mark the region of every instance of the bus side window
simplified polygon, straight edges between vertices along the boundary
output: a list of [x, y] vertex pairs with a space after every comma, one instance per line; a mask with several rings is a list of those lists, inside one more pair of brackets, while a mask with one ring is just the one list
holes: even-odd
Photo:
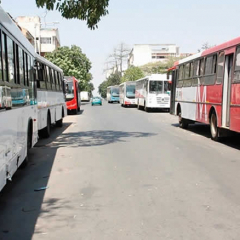
[[2, 65], [3, 71], [3, 80], [6, 81], [7, 81], [7, 57], [6, 42], [6, 34], [4, 33], [2, 33], [2, 53], [3, 67]]
[[7, 62], [8, 66], [7, 70], [8, 68], [8, 80], [9, 82], [14, 84], [15, 83], [14, 78], [15, 80], [15, 71], [14, 54], [14, 44], [13, 40], [9, 37], [7, 36], [6, 38], [7, 42], [6, 47], [7, 45], [7, 57], [8, 61]]
[[182, 87], [183, 83], [184, 69], [184, 68], [182, 64], [179, 68], [179, 72], [178, 76], [177, 87]]
[[[0, 29], [0, 81], [4, 80], [3, 79], [3, 73], [2, 58], [2, 34]], [[1, 100], [1, 95], [0, 97], [0, 102]]]
[[220, 52], [218, 56], [217, 71], [217, 78], [216, 83], [218, 84], [222, 84], [223, 79], [224, 67], [224, 62], [225, 56], [224, 52]]
[[236, 82], [240, 82], [240, 47], [237, 47], [236, 53], [235, 66], [234, 73], [234, 77], [233, 81]]
[[203, 58], [201, 59], [200, 60], [200, 84], [203, 85], [204, 83], [204, 76], [203, 78], [204, 74], [204, 69], [205, 61], [204, 60], [206, 59]]

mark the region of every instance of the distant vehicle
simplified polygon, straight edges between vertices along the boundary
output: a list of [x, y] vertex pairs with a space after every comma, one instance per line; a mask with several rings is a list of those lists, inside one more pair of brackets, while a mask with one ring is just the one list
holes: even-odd
[[136, 82], [134, 81], [128, 81], [130, 82], [125, 82], [119, 85], [120, 101], [121, 106], [125, 106], [136, 105], [135, 92], [136, 86]]
[[99, 97], [93, 97], [92, 100], [92, 104], [91, 102], [92, 106], [95, 105], [102, 105], [102, 99]]
[[29, 97], [29, 93], [28, 89], [26, 89], [16, 88], [11, 91], [12, 102], [13, 106], [20, 105], [24, 105], [29, 104], [30, 100]]
[[82, 91], [80, 94], [81, 98], [81, 101], [84, 102], [89, 102], [90, 100], [90, 93], [86, 91]]
[[201, 122], [206, 124], [210, 124], [211, 138], [217, 141], [219, 138], [227, 133], [226, 129], [231, 130], [236, 132], [240, 132], [240, 37], [206, 50], [202, 52], [176, 62], [170, 70], [172, 73], [172, 82], [171, 113], [177, 115], [179, 118], [179, 126], [186, 129], [190, 123]]
[[12, 101], [11, 92], [11, 88], [6, 86], [0, 86], [0, 109], [4, 109], [3, 108], [7, 109], [7, 110], [12, 108]]
[[65, 90], [66, 102], [68, 111], [74, 111], [74, 112], [76, 115], [78, 111], [80, 111], [81, 102], [81, 98], [79, 89], [78, 80], [74, 77], [64, 77], [65, 86]]
[[119, 97], [119, 86], [117, 85], [115, 86], [111, 86], [107, 87], [107, 99], [108, 103], [118, 102], [118, 103], [120, 102]]
[[170, 83], [168, 79], [167, 78], [167, 74], [151, 74], [153, 75], [137, 80], [136, 83], [136, 100], [138, 108], [138, 109], [142, 108], [146, 111], [147, 111], [151, 108], [165, 109], [169, 110], [170, 108]]

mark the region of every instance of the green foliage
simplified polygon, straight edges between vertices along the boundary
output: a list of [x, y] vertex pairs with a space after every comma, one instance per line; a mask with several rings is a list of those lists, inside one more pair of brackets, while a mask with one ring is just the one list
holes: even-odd
[[101, 96], [101, 97], [106, 98], [107, 91], [107, 87], [110, 86], [119, 85], [121, 82], [121, 73], [117, 72], [112, 74], [109, 77], [99, 85], [98, 90], [98, 91]]
[[140, 68], [144, 73], [146, 75], [156, 74], [167, 73], [167, 70], [173, 66], [175, 61], [176, 61], [182, 58], [173, 57], [169, 57], [166, 61], [161, 61], [153, 63], [149, 63], [142, 66]]
[[107, 80], [105, 81], [104, 81], [99, 85], [98, 90], [98, 91], [102, 98], [106, 98], [107, 96], [107, 90], [108, 84]]
[[79, 80], [79, 84], [81, 92], [82, 91], [89, 91], [93, 89], [94, 89], [93, 84], [89, 82], [92, 80], [92, 76], [90, 72], [89, 72], [91, 68], [91, 62], [78, 46], [72, 45], [71, 48], [70, 48], [66, 46], [58, 48], [58, 49], [51, 53], [46, 54], [46, 58], [53, 63], [62, 69], [64, 73], [64, 76], [73, 76], [77, 79]]
[[108, 14], [108, 12], [107, 8], [109, 4], [109, 0], [36, 0], [36, 3], [38, 7], [45, 8], [48, 10], [58, 10], [64, 18], [68, 19], [72, 19], [74, 18], [87, 21], [87, 25], [90, 29], [94, 29], [97, 28], [97, 24], [100, 20], [102, 16], [104, 16]]
[[143, 72], [139, 67], [132, 66], [126, 70], [123, 77], [122, 76], [121, 82], [131, 81], [135, 81], [139, 79], [144, 77], [144, 73]]

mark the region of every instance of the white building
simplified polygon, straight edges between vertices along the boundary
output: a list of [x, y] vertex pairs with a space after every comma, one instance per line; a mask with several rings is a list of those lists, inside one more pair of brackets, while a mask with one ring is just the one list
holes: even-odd
[[41, 29], [40, 43], [41, 45], [41, 55], [43, 56], [47, 53], [52, 52], [58, 48], [59, 46], [60, 48], [60, 40], [59, 33], [57, 28], [51, 28], [53, 29], [47, 28], [43, 28], [45, 29]]
[[46, 54], [44, 53], [52, 52], [60, 46], [60, 40], [59, 33], [57, 28], [43, 28], [41, 27], [42, 25], [40, 17], [36, 16], [31, 17], [27, 16], [21, 16], [16, 18], [16, 21], [19, 26], [28, 30], [34, 38], [34, 45], [36, 50], [40, 55], [44, 56]]
[[172, 56], [173, 57], [179, 57], [179, 47], [178, 47], [174, 44], [135, 44], [129, 55], [128, 62], [128, 67], [133, 65], [134, 66], [141, 66], [151, 62], [163, 61], [167, 58]]

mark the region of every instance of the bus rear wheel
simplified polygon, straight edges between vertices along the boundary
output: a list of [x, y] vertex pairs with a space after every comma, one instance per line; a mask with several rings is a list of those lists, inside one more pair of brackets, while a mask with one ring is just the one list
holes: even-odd
[[219, 128], [217, 126], [217, 118], [215, 113], [213, 113], [211, 114], [210, 123], [211, 139], [215, 141], [219, 141]]
[[50, 115], [48, 112], [47, 119], [47, 126], [43, 129], [41, 131], [41, 135], [45, 138], [49, 138], [50, 137], [51, 127], [51, 120]]
[[149, 111], [148, 106], [147, 108], [146, 103], [144, 103], [144, 111], [147, 112]]
[[181, 112], [178, 114], [179, 118], [179, 124], [180, 128], [187, 129], [188, 128], [188, 124], [187, 120], [181, 117]]

